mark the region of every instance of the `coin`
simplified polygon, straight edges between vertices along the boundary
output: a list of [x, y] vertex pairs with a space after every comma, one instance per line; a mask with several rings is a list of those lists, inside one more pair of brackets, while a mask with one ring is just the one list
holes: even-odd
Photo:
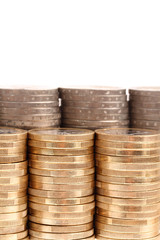
[[35, 160], [41, 162], [59, 163], [64, 163], [73, 164], [77, 163], [84, 164], [88, 162], [89, 161], [93, 161], [93, 152], [92, 154], [76, 156], [52, 156], [38, 155], [29, 153], [29, 155], [28, 155], [30, 160]]
[[15, 129], [17, 128], [5, 127], [0, 127], [0, 141], [4, 140], [9, 141], [15, 141], [26, 140], [27, 136], [27, 132], [25, 130]]
[[58, 95], [58, 90], [57, 88], [53, 88], [46, 86], [41, 86], [41, 87], [36, 86], [32, 86], [24, 85], [26, 86], [22, 85], [24, 86], [16, 85], [14, 85], [10, 87], [1, 87], [0, 90], [0, 94], [3, 95], [3, 94], [5, 95], [10, 94], [8, 95], [13, 95], [15, 94], [19, 96], [20, 94], [25, 95], [41, 95], [39, 94], [45, 95], [50, 95], [48, 94], [56, 95], [54, 94]]
[[9, 213], [13, 212], [11, 213], [13, 213], [25, 210], [27, 209], [27, 203], [23, 203], [25, 204], [21, 204], [16, 206], [6, 206], [8, 207], [4, 206], [0, 206], [0, 214]]
[[[154, 101], [156, 102], [147, 102], [143, 101], [145, 102], [141, 102], [140, 106], [143, 108], [155, 109], [159, 109], [160, 107], [160, 102]], [[135, 107], [139, 107], [139, 101], [136, 100], [136, 96], [135, 99], [130, 101], [130, 107], [137, 108]]]
[[13, 199], [15, 198], [11, 199], [6, 199], [0, 198], [0, 206], [15, 206], [21, 204], [27, 203], [27, 196], [22, 197], [18, 198]]
[[89, 237], [93, 235], [94, 234], [93, 229], [91, 230], [86, 231], [77, 233], [56, 233], [58, 234], [54, 233], [47, 233], [35, 231], [30, 229], [29, 232], [30, 235], [36, 237], [38, 237], [44, 239], [55, 239], [59, 238], [67, 240], [74, 239], [78, 239], [82, 238], [81, 239]]
[[6, 114], [8, 113], [13, 114], [13, 116], [18, 114], [19, 115], [23, 115], [27, 114], [25, 115], [32, 114], [50, 114], [59, 113], [59, 107], [56, 107], [52, 108], [28, 108], [24, 109], [26, 108], [20, 108], [22, 109], [19, 108], [17, 112], [17, 108], [0, 108], [0, 113], [4, 114], [2, 113]]
[[17, 184], [18, 182], [18, 184], [22, 182], [28, 182], [28, 175], [25, 175], [21, 177], [14, 177], [14, 178], [11, 176], [7, 178], [0, 178], [0, 184]]
[[77, 114], [92, 115], [94, 116], [94, 114], [96, 115], [101, 114], [99, 115], [115, 114], [126, 114], [128, 113], [128, 109], [126, 108], [122, 109], [116, 108], [118, 109], [102, 108], [81, 108], [71, 107], [63, 108], [62, 106], [62, 112], [65, 113]]
[[66, 148], [68, 149], [73, 148], [71, 149], [78, 148], [83, 148], [90, 147], [94, 145], [94, 141], [93, 140], [85, 141], [79, 141], [75, 142], [71, 141], [72, 142], [66, 141], [68, 142], [54, 141], [43, 141], [29, 140], [28, 143], [29, 146], [37, 147], [42, 148], [49, 148], [53, 149], [51, 148], [62, 149], [60, 148], [66, 149]]
[[85, 197], [73, 198], [64, 198], [60, 199], [54, 198], [49, 198], [30, 196], [32, 195], [29, 196], [29, 201], [32, 202], [43, 204], [50, 205], [60, 205], [64, 206], [77, 205], [89, 203], [94, 201], [94, 195], [90, 195]]
[[0, 170], [0, 177], [8, 177], [12, 174], [13, 177], [18, 177], [23, 176], [27, 174], [27, 168], [24, 169], [12, 170], [13, 171], [9, 170]]
[[28, 217], [27, 216], [22, 218], [21, 218], [17, 220], [0, 220], [0, 228], [5, 228], [5, 227], [9, 228], [13, 226], [17, 226], [27, 224]]
[[87, 216], [82, 217], [80, 216], [76, 218], [54, 218], [54, 219], [38, 217], [37, 216], [29, 215], [29, 220], [32, 222], [34, 222], [46, 225], [53, 225], [58, 226], [58, 225], [62, 226], [66, 226], [70, 225], [73, 226], [79, 224], [77, 225], [81, 224], [85, 224], [89, 222], [93, 221], [93, 215]]
[[5, 220], [3, 219], [8, 220], [17, 220], [27, 216], [27, 210], [22, 210], [24, 211], [20, 211], [15, 213], [6, 213], [0, 214], [0, 220]]
[[0, 199], [7, 199], [5, 200], [19, 198], [26, 196], [27, 190], [25, 189], [24, 191], [23, 189], [18, 191], [12, 192], [14, 191], [8, 192], [0, 191]]
[[78, 129], [70, 128], [72, 129], [60, 128], [48, 128], [41, 130], [42, 129], [38, 129], [29, 131], [29, 139], [39, 140], [46, 141], [54, 140], [61, 141], [65, 141], [69, 140], [74, 141], [85, 141], [94, 139], [94, 132], [90, 130]]
[[49, 226], [38, 224], [31, 222], [29, 224], [29, 228], [36, 231], [44, 232], [59, 233], [66, 233], [83, 232], [89, 230], [93, 228], [93, 222], [90, 222], [85, 224], [74, 226]]
[[28, 164], [28, 162], [26, 161], [22, 161], [24, 162], [16, 163], [12, 163], [4, 164], [0, 164], [0, 171], [5, 170], [16, 170], [23, 169], [27, 168]]
[[26, 153], [16, 153], [18, 154], [6, 155], [2, 155], [4, 156], [0, 155], [0, 164], [3, 163], [9, 163], [24, 162], [22, 161], [26, 160]]
[[94, 86], [70, 86], [72, 87], [64, 88], [59, 88], [59, 91], [62, 96], [64, 94], [69, 95], [84, 95], [82, 94], [89, 95], [121, 95], [126, 94], [126, 89], [116, 87], [112, 87], [108, 86], [109, 87], [103, 86], [104, 87]]
[[92, 188], [87, 189], [87, 187], [85, 190], [85, 188], [81, 190], [70, 191], [66, 192], [68, 191], [52, 191], [42, 190], [30, 188], [28, 190], [29, 194], [35, 196], [39, 197], [56, 198], [72, 198], [81, 197], [85, 197], [89, 195], [92, 195], [94, 193], [94, 189]]
[[3, 236], [3, 240], [10, 240], [10, 239], [14, 240], [18, 240], [22, 239], [22, 240], [26, 238], [28, 234], [28, 231], [26, 230], [18, 233], [10, 234], [4, 234]]
[[131, 122], [131, 124], [136, 126], [137, 125], [142, 128], [151, 128], [152, 130], [152, 128], [156, 129], [160, 127], [160, 122], [159, 121], [145, 120], [132, 119]]
[[128, 107], [128, 103], [127, 101], [121, 102], [122, 101], [118, 102], [110, 102], [112, 101], [108, 102], [86, 102], [82, 100], [83, 101], [74, 101], [66, 100], [62, 100], [62, 105], [65, 107], [72, 107], [89, 108], [123, 108]]
[[133, 88], [129, 89], [129, 93], [134, 95], [145, 96], [159, 96], [160, 94], [160, 88], [158, 87], [136, 87], [138, 88]]

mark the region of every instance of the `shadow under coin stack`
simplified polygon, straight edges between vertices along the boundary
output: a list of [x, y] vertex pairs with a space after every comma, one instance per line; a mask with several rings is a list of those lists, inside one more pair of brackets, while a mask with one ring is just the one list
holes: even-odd
[[27, 196], [28, 178], [27, 171], [26, 148], [27, 132], [23, 130], [11, 128], [4, 127], [0, 127], [0, 239], [5, 240], [28, 240], [27, 219]]
[[144, 128], [151, 129], [160, 130], [160, 87], [141, 87], [137, 88], [134, 88], [129, 90], [130, 96], [130, 117], [131, 127]]
[[93, 154], [94, 136], [94, 132], [89, 130], [73, 129], [37, 129], [29, 131], [29, 139], [28, 143], [29, 147], [30, 184], [29, 193], [29, 229], [30, 240], [47, 239], [64, 240], [79, 239], [94, 240], [93, 222], [95, 205], [94, 196], [94, 158]]
[[96, 237], [101, 240], [110, 239], [118, 240], [120, 239], [127, 240], [132, 239], [138, 240], [142, 239], [159, 240], [160, 238], [159, 232], [160, 188], [160, 168], [159, 145], [160, 136], [155, 130], [126, 129], [110, 128], [112, 129], [96, 130], [96, 165], [97, 169], [96, 184]]
[[112, 87], [93, 87], [87, 88], [59, 88], [60, 93], [60, 97], [62, 100], [62, 127], [66, 127], [85, 128], [94, 130], [98, 128], [111, 127], [119, 126], [119, 127], [123, 126], [128, 127], [129, 122], [128, 109], [128, 105], [126, 93], [125, 89], [116, 88]]
[[60, 127], [60, 120], [61, 116], [59, 106], [59, 98], [58, 89], [40, 88], [30, 88], [32, 87], [20, 88], [14, 87], [10, 89], [6, 88], [0, 88], [0, 125], [5, 126], [9, 126], [16, 127], [28, 130], [28, 129], [48, 127]]

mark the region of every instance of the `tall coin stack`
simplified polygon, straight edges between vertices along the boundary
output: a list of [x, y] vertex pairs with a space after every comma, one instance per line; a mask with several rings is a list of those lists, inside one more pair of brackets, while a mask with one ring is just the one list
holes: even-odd
[[60, 129], [37, 129], [29, 131], [29, 139], [28, 143], [29, 147], [30, 184], [29, 193], [29, 230], [30, 240], [47, 239], [64, 240], [79, 239], [94, 240], [93, 222], [95, 205], [94, 196], [94, 158], [93, 154], [94, 138], [94, 134], [91, 130], [71, 129]]
[[24, 129], [32, 129], [38, 127], [59, 127], [60, 123], [60, 118], [61, 118], [59, 106], [59, 98], [58, 89], [43, 88], [31, 87], [15, 87], [11, 88], [0, 88], [0, 125], [5, 126], [9, 126], [16, 127]]
[[126, 97], [126, 91], [125, 89], [110, 87], [88, 87], [90, 88], [84, 87], [86, 88], [61, 88], [59, 89], [62, 102], [62, 126], [66, 127], [85, 128], [94, 130], [98, 128], [121, 126], [128, 127], [129, 122], [128, 109], [128, 105]]
[[5, 240], [28, 240], [27, 221], [27, 196], [28, 178], [27, 171], [26, 148], [26, 144], [27, 132], [23, 130], [11, 128], [4, 127], [0, 127], [0, 239]]
[[160, 198], [160, 167], [159, 144], [160, 136], [156, 131], [152, 130], [110, 128], [112, 129], [96, 130], [96, 166], [97, 168], [96, 181], [96, 237], [101, 240], [110, 239], [118, 240], [120, 239], [127, 240], [132, 239], [138, 240], [142, 239], [159, 240], [160, 238], [159, 232]]
[[151, 129], [155, 129], [159, 130], [160, 128], [160, 87], [140, 87], [138, 88], [134, 88], [129, 90], [130, 96], [130, 116], [131, 126], [134, 127]]

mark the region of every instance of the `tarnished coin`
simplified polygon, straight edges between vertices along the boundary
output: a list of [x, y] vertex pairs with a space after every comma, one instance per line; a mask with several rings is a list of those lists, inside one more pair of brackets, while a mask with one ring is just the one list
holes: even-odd
[[27, 114], [25, 115], [34, 114], [51, 114], [58, 113], [60, 112], [59, 107], [49, 108], [22, 108], [24, 107], [20, 108], [17, 111], [17, 108], [0, 108], [0, 113], [3, 114], [9, 114], [13, 115], [13, 116], [18, 114], [19, 115], [23, 115]]
[[144, 120], [132, 119], [131, 122], [132, 126], [138, 126], [142, 128], [142, 129], [144, 128], [155, 129], [159, 129], [160, 127], [160, 121], [148, 120]]
[[106, 86], [72, 86], [70, 87], [64, 88], [59, 88], [59, 91], [61, 95], [81, 95], [79, 96], [84, 95], [88, 96], [89, 95], [93, 96], [98, 95], [121, 95], [126, 94], [126, 89], [122, 88]]
[[0, 107], [5, 108], [20, 108], [20, 109], [24, 107], [25, 108], [43, 108], [47, 107], [45, 108], [57, 107], [59, 106], [59, 102], [57, 101], [50, 101], [46, 102], [48, 101], [42, 102], [14, 102], [0, 101]]
[[26, 85], [22, 86], [18, 85], [14, 85], [12, 86], [4, 88], [6, 87], [2, 86], [4, 87], [0, 87], [0, 94], [3, 95], [14, 95], [14, 94], [18, 96], [23, 95], [21, 96], [26, 95], [58, 95], [58, 88], [54, 88], [46, 86], [30, 86]]
[[128, 113], [120, 114], [93, 114], [95, 115], [91, 114], [77, 113], [76, 114], [65, 112], [63, 113], [62, 111], [62, 116], [64, 124], [66, 122], [72, 121], [73, 119], [73, 123], [75, 122], [79, 123], [77, 122], [97, 121], [98, 121], [98, 120], [103, 122], [107, 121], [118, 120], [116, 121], [121, 120], [128, 120], [129, 118]]
[[144, 96], [160, 96], [160, 87], [156, 86], [158, 87], [148, 87], [144, 86], [146, 87], [141, 87], [133, 88], [129, 89], [129, 93], [133, 95]]
[[46, 102], [51, 101], [58, 101], [58, 95], [5, 95], [0, 94], [0, 101], [13, 102], [43, 102], [48, 101]]
[[87, 102], [83, 101], [83, 99], [80, 101], [74, 101], [66, 100], [62, 100], [62, 103], [63, 107], [71, 107], [88, 108], [127, 108], [128, 106], [128, 105], [127, 101], [121, 102], [93, 102], [94, 101], [90, 102]]

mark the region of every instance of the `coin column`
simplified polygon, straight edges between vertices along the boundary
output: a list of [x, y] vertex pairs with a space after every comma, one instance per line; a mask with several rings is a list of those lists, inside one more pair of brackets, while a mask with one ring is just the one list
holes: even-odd
[[98, 128], [111, 127], [119, 126], [119, 127], [123, 126], [128, 127], [129, 123], [128, 109], [128, 105], [126, 93], [126, 90], [124, 89], [113, 87], [86, 87], [84, 88], [59, 88], [60, 96], [62, 100], [62, 126], [66, 127], [85, 128], [94, 130]]
[[126, 240], [131, 239], [148, 239], [160, 240], [159, 228], [160, 184], [160, 168], [159, 145], [159, 136], [156, 131], [149, 130], [127, 129], [105, 129], [96, 131], [96, 165], [97, 169], [96, 176], [96, 238], [101, 240], [108, 239], [122, 239]]
[[130, 96], [130, 118], [131, 126], [134, 127], [151, 129], [155, 129], [159, 130], [160, 128], [160, 87], [141, 87], [137, 88], [134, 88], [129, 90]]
[[61, 239], [65, 240], [78, 239], [94, 240], [93, 221], [95, 204], [94, 199], [94, 159], [93, 154], [94, 136], [94, 132], [89, 130], [71, 129], [38, 129], [29, 131], [29, 139], [28, 143], [29, 147], [30, 184], [29, 193], [29, 234], [31, 240], [46, 239]]
[[0, 125], [5, 126], [17, 127], [28, 130], [30, 129], [44, 127], [60, 127], [61, 117], [59, 105], [59, 96], [58, 89], [42, 88], [36, 88], [30, 87], [22, 88], [18, 87], [14, 87], [10, 89], [6, 88], [0, 89]]
[[26, 144], [27, 132], [23, 130], [11, 128], [4, 127], [0, 127], [0, 239], [5, 240], [21, 240], [28, 240], [27, 221], [27, 196], [28, 178], [27, 171], [26, 148]]

